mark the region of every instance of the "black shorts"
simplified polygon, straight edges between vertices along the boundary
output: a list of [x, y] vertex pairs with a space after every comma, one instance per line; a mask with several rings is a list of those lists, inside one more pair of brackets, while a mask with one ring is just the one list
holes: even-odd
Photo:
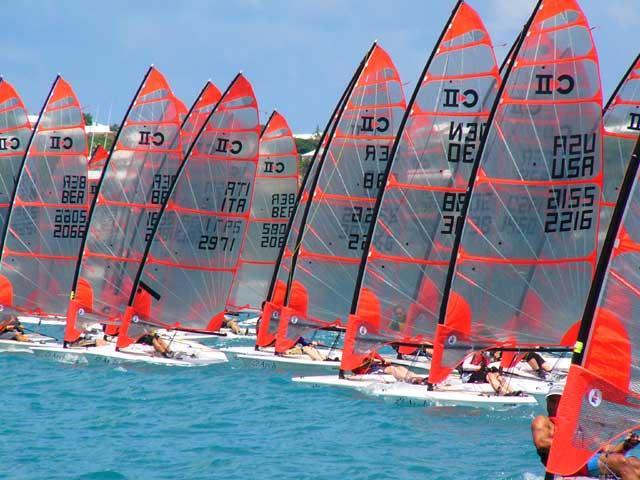
[[157, 336], [156, 334], [146, 334], [144, 335], [138, 339], [136, 343], [141, 344], [149, 345], [152, 346], [153, 344], [153, 340], [158, 337]]

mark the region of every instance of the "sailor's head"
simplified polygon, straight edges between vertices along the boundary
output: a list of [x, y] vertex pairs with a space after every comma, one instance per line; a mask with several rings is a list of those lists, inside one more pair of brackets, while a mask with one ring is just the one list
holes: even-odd
[[553, 384], [546, 396], [547, 412], [550, 417], [556, 417], [557, 410], [562, 394], [563, 394], [564, 386], [560, 384]]

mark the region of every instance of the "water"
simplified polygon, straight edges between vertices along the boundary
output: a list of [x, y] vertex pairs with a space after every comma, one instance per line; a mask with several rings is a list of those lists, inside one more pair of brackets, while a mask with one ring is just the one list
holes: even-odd
[[291, 371], [251, 367], [238, 361], [204, 368], [179, 368], [105, 364], [71, 365], [33, 355], [0, 353], [1, 384], [0, 447], [0, 479], [76, 479], [80, 480], [256, 478], [267, 479], [525, 479], [540, 478], [543, 472], [531, 443], [529, 425], [535, 411], [524, 409], [501, 412], [389, 404], [360, 393], [293, 384]]

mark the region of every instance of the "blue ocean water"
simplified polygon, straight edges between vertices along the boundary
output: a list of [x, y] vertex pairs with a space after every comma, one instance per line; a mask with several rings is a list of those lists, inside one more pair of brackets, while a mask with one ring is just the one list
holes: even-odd
[[397, 405], [354, 392], [300, 385], [290, 382], [293, 370], [257, 368], [233, 359], [228, 363], [204, 368], [178, 368], [94, 363], [76, 366], [26, 353], [0, 353], [1, 380], [0, 419], [0, 479], [75, 479], [79, 480], [256, 478], [267, 479], [532, 479], [541, 477], [542, 470], [530, 440], [529, 423], [537, 411], [520, 409], [504, 412], [488, 412], [480, 410]]

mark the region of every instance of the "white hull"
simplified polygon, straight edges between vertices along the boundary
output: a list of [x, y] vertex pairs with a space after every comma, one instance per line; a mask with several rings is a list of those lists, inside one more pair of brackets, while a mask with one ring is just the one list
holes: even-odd
[[28, 316], [19, 316], [18, 319], [21, 323], [25, 324], [46, 325], [63, 326], [66, 324], [66, 320], [63, 318], [43, 318]]
[[223, 352], [195, 344], [187, 348], [174, 348], [173, 350], [181, 354], [173, 358], [166, 358], [156, 353], [151, 346], [136, 344], [119, 351], [115, 350], [115, 344], [108, 344], [104, 346], [81, 348], [63, 348], [60, 344], [56, 345], [42, 345], [32, 348], [36, 354], [51, 355], [70, 363], [85, 363], [91, 358], [98, 358], [104, 361], [118, 363], [144, 363], [157, 365], [187, 367], [202, 366], [227, 362], [227, 357]]
[[347, 389], [366, 390], [373, 385], [380, 383], [396, 383], [396, 379], [392, 375], [378, 374], [369, 374], [365, 375], [353, 375], [342, 379], [335, 375], [308, 376], [292, 377], [293, 382], [318, 386], [327, 386]]
[[[322, 348], [317, 348], [318, 352], [324, 356], [328, 356], [333, 360], [319, 361], [315, 361], [306, 355], [275, 355], [273, 347], [268, 347], [257, 351], [253, 346], [238, 346], [236, 347], [226, 347], [221, 349], [222, 351], [236, 355], [240, 359], [261, 362], [273, 362], [279, 364], [284, 364], [314, 366], [321, 368], [326, 368], [339, 369], [342, 350]], [[419, 361], [405, 360], [398, 360], [391, 356], [385, 358], [397, 365], [402, 365], [412, 369], [429, 370], [430, 366], [430, 362], [422, 357]]]
[[[246, 335], [239, 335], [235, 334], [229, 329], [224, 328], [219, 331], [225, 334], [225, 336], [214, 335], [203, 333], [195, 333], [179, 331], [175, 333], [175, 339], [194, 341], [200, 341], [209, 340], [213, 341], [236, 340], [243, 339], [256, 341], [256, 333], [255, 329], [249, 329], [249, 333]], [[166, 340], [171, 340], [174, 336], [174, 331], [162, 331], [161, 334]]]
[[405, 403], [422, 406], [457, 406], [503, 410], [524, 406], [532, 407], [538, 404], [535, 398], [531, 396], [505, 396], [488, 393], [466, 390], [463, 386], [449, 387], [431, 391], [425, 386], [397, 382], [393, 384], [385, 384], [379, 383], [370, 387], [367, 392], [371, 394], [396, 403]]

